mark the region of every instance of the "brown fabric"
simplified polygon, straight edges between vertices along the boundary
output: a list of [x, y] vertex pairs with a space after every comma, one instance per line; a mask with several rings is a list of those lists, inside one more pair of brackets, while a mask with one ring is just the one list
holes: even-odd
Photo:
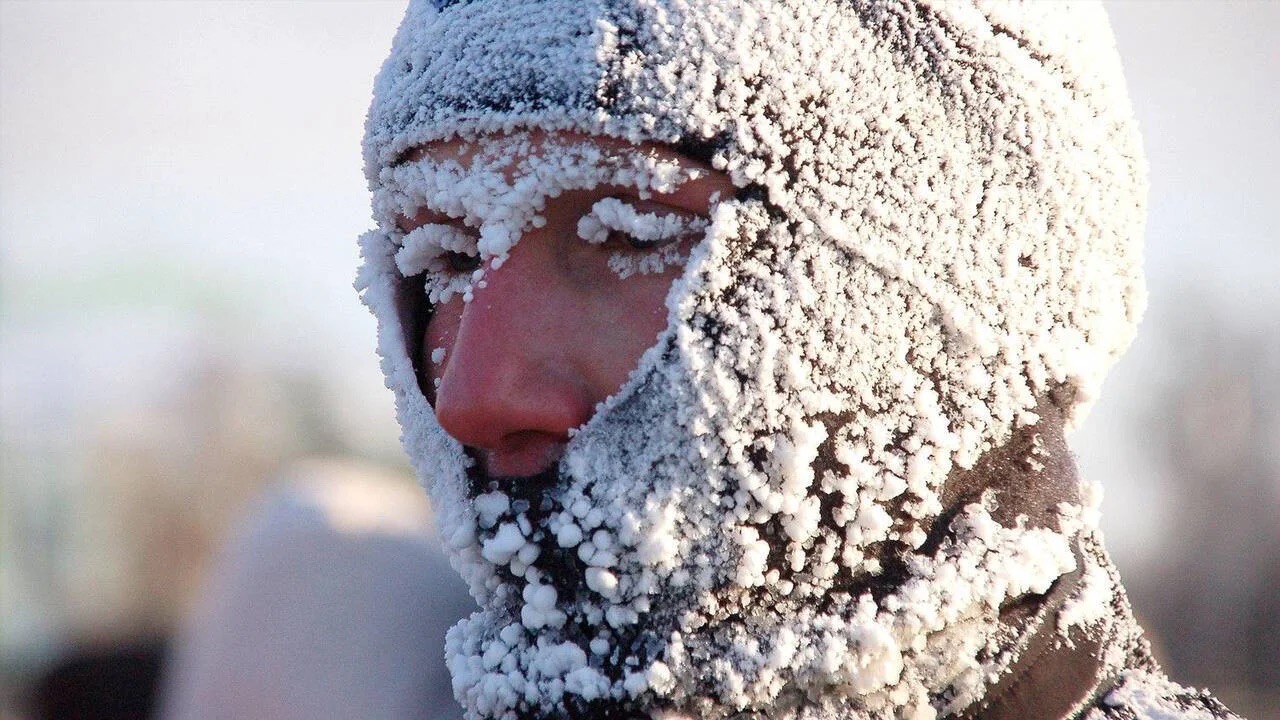
[[944, 486], [941, 500], [943, 507], [950, 510], [938, 521], [942, 527], [949, 526], [951, 519], [968, 504], [979, 501], [984, 491], [993, 490], [998, 505], [992, 516], [1005, 527], [1013, 527], [1021, 515], [1030, 527], [1057, 527], [1057, 509], [1060, 503], [1079, 503], [1079, 479], [1074, 459], [1065, 441], [1063, 414], [1054, 399], [1040, 398], [1037, 409], [1040, 419], [1035, 425], [1018, 428], [1006, 444], [983, 454], [973, 468], [953, 470]]
[[[1058, 633], [1056, 621], [1057, 609], [1074, 594], [1080, 583], [1081, 571], [1077, 570], [1063, 577], [1035, 603], [1036, 611], [1025, 624], [1035, 627], [1026, 637], [1020, 639], [1021, 648], [1016, 661], [989, 690], [983, 701], [955, 716], [960, 720], [1055, 720], [1069, 717], [1073, 710], [1085, 704], [1099, 684], [1102, 667], [1101, 652], [1105, 638], [1088, 636], [1074, 627], [1066, 637]], [[1084, 565], [1078, 548], [1076, 554], [1078, 565]]]
[[[1011, 638], [1005, 650], [1013, 659], [1012, 665], [991, 687], [983, 700], [955, 716], [961, 720], [1057, 720], [1085, 702], [1098, 684], [1102, 666], [1100, 652], [1103, 642], [1074, 629], [1067, 638], [1057, 633], [1056, 610], [1078, 590], [1085, 562], [1077, 542], [1075, 552], [1077, 569], [1057, 580], [1046, 594], [1025, 596], [1001, 608], [1001, 622], [1008, 628]], [[1080, 502], [1075, 462], [1065, 442], [1062, 414], [1053, 398], [1043, 398], [1039, 406], [1040, 422], [1019, 429], [1005, 446], [985, 454], [972, 469], [953, 472], [944, 490], [944, 507], [950, 508], [940, 521], [946, 523], [966, 505], [980, 500], [984, 492], [992, 491], [997, 505], [992, 514], [1002, 524], [1011, 528], [1021, 519], [1030, 527], [1056, 527], [1059, 504]]]
[[1005, 678], [1016, 678], [1006, 691], [994, 697], [978, 717], [982, 720], [1052, 720], [1070, 717], [1072, 713], [1091, 693], [1098, 679], [1100, 642], [1096, 640], [1086, 640], [1068, 648], [1056, 648], [1053, 640], [1042, 640], [1045, 636], [1055, 634], [1051, 632], [1036, 636], [1043, 648], [1039, 654], [1032, 653], [1030, 666], [1020, 676], [1016, 670]]

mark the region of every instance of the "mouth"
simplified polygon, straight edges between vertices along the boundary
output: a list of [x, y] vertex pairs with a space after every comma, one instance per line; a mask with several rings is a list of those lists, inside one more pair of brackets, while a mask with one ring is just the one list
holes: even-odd
[[[565, 500], [566, 486], [558, 463], [554, 462], [533, 475], [507, 476], [488, 473], [483, 454], [468, 450], [475, 461], [466, 472], [479, 521], [478, 538], [482, 548], [497, 547], [520, 534], [521, 547], [509, 556], [486, 555], [493, 563], [497, 574], [512, 591], [502, 595], [493, 609], [544, 638], [567, 641], [586, 649], [606, 640], [613, 651], [599, 669], [615, 679], [623, 678], [625, 659], [649, 657], [654, 650], [651, 639], [636, 626], [611, 626], [601, 620], [609, 604], [592, 586], [589, 576], [594, 567], [582, 554], [583, 546], [590, 546], [594, 527], [576, 516]], [[554, 588], [554, 612], [534, 621], [526, 607], [535, 596], [530, 588]], [[562, 530], [576, 519], [584, 529], [570, 534]], [[617, 715], [588, 715], [584, 717], [616, 717]], [[603, 706], [592, 704], [596, 712]]]
[[478, 535], [482, 548], [500, 548], [505, 545], [520, 546], [513, 553], [491, 552], [485, 556], [493, 563], [499, 576], [512, 586], [549, 584], [557, 589], [560, 604], [573, 601], [585, 589], [584, 578], [586, 567], [578, 556], [576, 544], [563, 542], [555, 530], [569, 512], [564, 503], [560, 467], [553, 462], [534, 474], [514, 476], [489, 473], [483, 454], [469, 451], [475, 461], [467, 471], [470, 493], [477, 511]]
[[[491, 451], [470, 447], [463, 449], [471, 462], [466, 472], [470, 491], [473, 498], [483, 494], [499, 492], [509, 497], [514, 511], [517, 505], [523, 505], [517, 512], [526, 512], [534, 508], [541, 508], [544, 503], [549, 501], [560, 478], [558, 462], [564, 448], [562, 443], [553, 453], [545, 452], [540, 458], [526, 457], [519, 464], [505, 456], [499, 457]], [[518, 465], [533, 468], [531, 472], [502, 472]]]
[[467, 447], [466, 452], [477, 469], [486, 477], [516, 481], [525, 477], [536, 477], [554, 469], [566, 450], [567, 437], [539, 431], [525, 431], [512, 434], [503, 438], [501, 446], [494, 448]]

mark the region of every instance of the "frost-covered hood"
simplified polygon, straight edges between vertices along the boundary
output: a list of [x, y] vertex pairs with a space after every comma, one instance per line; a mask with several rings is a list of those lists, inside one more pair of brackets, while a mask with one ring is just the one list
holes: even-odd
[[[999, 522], [991, 492], [960, 507], [944, 508], [945, 482], [1037, 420], [1037, 400], [1055, 392], [1077, 422], [1109, 367], [1129, 342], [1145, 301], [1139, 261], [1146, 186], [1141, 151], [1104, 10], [1093, 4], [701, 0], [439, 0], [412, 3], [376, 83], [363, 151], [379, 228], [363, 236], [360, 288], [379, 321], [379, 348], [410, 456], [435, 500], [447, 542], [482, 609], [453, 628], [447, 651], [456, 694], [472, 717], [600, 716], [673, 707], [712, 718], [742, 712], [778, 717], [933, 717], [974, 703], [1009, 661], [999, 608], [1082, 568], [1075, 536], [1091, 522], [1088, 507], [1064, 502], [1052, 523]], [[418, 385], [396, 257], [404, 241], [391, 219], [415, 193], [395, 167], [423, 141], [534, 129], [558, 130], [669, 144], [729, 173], [741, 192], [722, 202], [668, 299], [669, 325], [624, 386], [570, 440], [555, 484], [471, 496], [463, 449], [442, 431]], [[924, 545], [945, 509], [945, 537]]]

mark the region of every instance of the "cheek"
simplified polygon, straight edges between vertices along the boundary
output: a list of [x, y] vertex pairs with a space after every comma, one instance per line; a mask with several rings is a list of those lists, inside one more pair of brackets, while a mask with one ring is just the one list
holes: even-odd
[[642, 354], [654, 344], [659, 334], [666, 328], [668, 312], [665, 303], [672, 283], [679, 274], [678, 269], [662, 273], [635, 276], [619, 281], [607, 305], [611, 310], [609, 323], [598, 331], [606, 337], [611, 335], [613, 339], [612, 348], [608, 358], [601, 361], [612, 365], [611, 380], [615, 391], [636, 366]]
[[665, 302], [673, 281], [679, 276], [679, 270], [670, 270], [663, 273], [646, 276], [637, 279], [637, 285], [635, 302], [632, 307], [643, 310], [635, 313], [633, 321], [640, 331], [640, 335], [646, 340], [646, 346], [651, 345], [658, 334], [667, 326], [667, 309]]
[[455, 297], [448, 302], [436, 306], [425, 328], [422, 343], [421, 356], [418, 360], [420, 375], [424, 381], [424, 389], [429, 399], [434, 402], [436, 380], [442, 378], [454, 348], [454, 344], [461, 321], [464, 304], [460, 297]]
[[[667, 266], [662, 272], [647, 274], [639, 274], [619, 281], [630, 295], [631, 321], [642, 337], [646, 340], [645, 349], [653, 343], [657, 335], [666, 328], [668, 317], [667, 298], [674, 284], [684, 273], [683, 263]], [[691, 253], [694, 243], [688, 240], [682, 250], [682, 255], [686, 257]]]

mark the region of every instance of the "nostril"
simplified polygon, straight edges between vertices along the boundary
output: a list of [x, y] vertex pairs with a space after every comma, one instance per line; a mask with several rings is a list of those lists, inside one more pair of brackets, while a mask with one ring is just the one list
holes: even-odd
[[569, 431], [587, 421], [594, 407], [581, 384], [561, 373], [546, 371], [540, 363], [508, 353], [469, 363], [460, 355], [449, 363], [435, 396], [435, 414], [440, 425], [450, 436], [474, 450], [486, 473], [497, 476], [526, 476], [540, 472], [558, 461], [568, 440]]

